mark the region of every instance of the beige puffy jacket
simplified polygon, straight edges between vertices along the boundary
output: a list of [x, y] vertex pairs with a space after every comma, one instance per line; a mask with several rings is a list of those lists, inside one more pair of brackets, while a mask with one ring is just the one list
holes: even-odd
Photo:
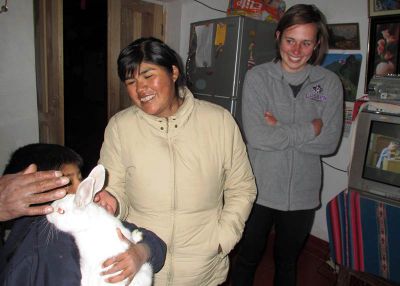
[[[111, 118], [106, 129], [99, 162], [105, 166], [110, 176], [106, 189], [116, 197], [119, 203], [119, 214], [120, 218], [152, 230], [166, 242], [168, 247], [166, 260], [163, 269], [155, 275], [154, 285], [208, 285], [218, 285], [225, 281], [229, 266], [228, 254], [239, 240], [256, 196], [256, 187], [245, 146], [236, 123], [228, 111], [216, 105], [195, 99], [188, 89], [183, 89], [180, 94], [185, 99], [176, 114], [168, 118], [160, 118], [149, 115], [134, 106], [127, 108]], [[222, 246], [222, 252], [218, 253], [218, 245]]]

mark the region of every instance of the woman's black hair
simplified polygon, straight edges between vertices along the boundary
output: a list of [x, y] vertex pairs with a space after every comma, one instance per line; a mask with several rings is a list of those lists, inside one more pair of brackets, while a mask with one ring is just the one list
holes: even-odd
[[63, 164], [76, 164], [81, 171], [83, 164], [83, 160], [81, 156], [73, 150], [67, 147], [57, 144], [35, 143], [21, 147], [12, 153], [11, 157], [3, 173], [4, 174], [10, 174], [19, 172], [27, 168], [31, 164], [36, 164], [38, 171], [56, 170], [60, 170]]
[[128, 79], [133, 78], [135, 72], [142, 62], [154, 64], [165, 68], [167, 72], [173, 74], [173, 66], [177, 67], [179, 71], [179, 75], [175, 83], [175, 89], [178, 96], [179, 88], [186, 86], [186, 81], [184, 73], [184, 69], [182, 61], [180, 57], [177, 53], [161, 40], [151, 37], [146, 37], [135, 40], [120, 52], [117, 62], [118, 66], [118, 75], [121, 81], [123, 82]]
[[316, 25], [317, 29], [317, 43], [319, 43], [315, 48], [311, 57], [308, 62], [309, 63], [315, 65], [320, 63], [323, 59], [328, 49], [329, 34], [328, 31], [325, 17], [321, 11], [314, 5], [301, 4], [297, 4], [289, 8], [284, 14], [278, 23], [275, 33], [279, 31], [279, 36], [277, 39], [277, 46], [278, 46], [276, 59], [280, 61], [281, 57], [279, 50], [280, 42], [283, 34], [285, 30], [292, 26], [302, 24], [307, 24], [312, 23]]

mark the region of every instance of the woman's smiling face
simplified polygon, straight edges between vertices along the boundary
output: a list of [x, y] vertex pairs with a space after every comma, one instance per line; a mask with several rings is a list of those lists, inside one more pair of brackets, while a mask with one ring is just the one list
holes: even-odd
[[[284, 30], [280, 38], [279, 50], [282, 59], [281, 61], [283, 69], [288, 72], [296, 72], [302, 70], [306, 66], [308, 61], [313, 55], [314, 49], [317, 45], [317, 29], [316, 25], [312, 23], [306, 24], [300, 24], [294, 25]], [[280, 35], [278, 31], [276, 36], [279, 40]]]
[[175, 91], [175, 82], [179, 75], [179, 71], [176, 66], [172, 66], [172, 73], [168, 72], [165, 68], [151, 63], [142, 62], [134, 73], [133, 78], [125, 79], [125, 83], [129, 95], [135, 105], [146, 113], [152, 115], [159, 117], [168, 117], [175, 114], [179, 107], [179, 101]]

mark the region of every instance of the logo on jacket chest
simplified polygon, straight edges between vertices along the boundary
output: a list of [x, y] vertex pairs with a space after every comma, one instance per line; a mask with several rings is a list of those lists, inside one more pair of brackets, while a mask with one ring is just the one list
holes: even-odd
[[312, 100], [317, 101], [323, 102], [327, 100], [327, 98], [323, 93], [323, 88], [318, 84], [314, 86], [313, 86], [310, 92], [307, 93], [305, 97]]

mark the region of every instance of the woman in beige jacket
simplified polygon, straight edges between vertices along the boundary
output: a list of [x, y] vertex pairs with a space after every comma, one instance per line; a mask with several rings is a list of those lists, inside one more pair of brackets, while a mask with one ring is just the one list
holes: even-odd
[[181, 61], [178, 55], [164, 43], [154, 38], [142, 38], [133, 42], [121, 51], [118, 61], [118, 71], [120, 79], [125, 85], [134, 105], [118, 113], [111, 118], [106, 129], [99, 162], [106, 167], [109, 175], [107, 189], [97, 199], [121, 218], [152, 230], [166, 242], [168, 247], [166, 261], [162, 270], [155, 275], [154, 285], [218, 285], [225, 281], [229, 267], [228, 254], [239, 240], [256, 195], [255, 183], [244, 144], [237, 125], [228, 111], [216, 105], [195, 99], [190, 91], [186, 88]]

